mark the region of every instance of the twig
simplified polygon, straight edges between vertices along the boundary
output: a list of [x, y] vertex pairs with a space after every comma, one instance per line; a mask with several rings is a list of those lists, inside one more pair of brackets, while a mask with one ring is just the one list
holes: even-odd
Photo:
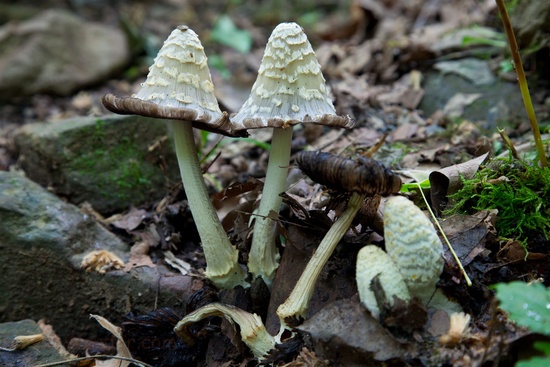
[[97, 355], [93, 356], [82, 357], [61, 361], [31, 366], [34, 367], [47, 367], [58, 366], [64, 364], [92, 359], [116, 359], [130, 362], [135, 364], [139, 367], [154, 367], [144, 362], [143, 362], [130, 358], [120, 356], [102, 355]]
[[460, 260], [456, 254], [449, 241], [447, 237], [430, 207], [426, 198], [423, 192], [421, 185], [418, 182], [417, 184], [420, 192], [426, 204], [428, 210], [445, 241], [457, 264], [462, 273], [465, 280], [468, 286], [472, 286], [472, 283], [463, 266]]

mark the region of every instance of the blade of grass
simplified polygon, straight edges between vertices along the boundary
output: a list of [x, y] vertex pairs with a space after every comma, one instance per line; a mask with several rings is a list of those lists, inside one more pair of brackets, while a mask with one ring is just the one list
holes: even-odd
[[518, 47], [508, 13], [504, 4], [504, 0], [495, 0], [501, 16], [504, 28], [508, 41], [513, 59], [514, 65], [516, 71], [521, 92], [524, 103], [533, 134], [538, 153], [540, 164], [542, 168], [547, 167], [547, 161], [543, 144], [537, 121], [527, 83]]

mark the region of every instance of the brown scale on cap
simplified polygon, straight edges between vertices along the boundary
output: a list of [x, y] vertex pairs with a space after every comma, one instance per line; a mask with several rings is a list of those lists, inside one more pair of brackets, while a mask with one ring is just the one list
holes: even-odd
[[314, 181], [322, 184], [333, 190], [348, 192], [355, 192], [370, 195], [388, 195], [396, 193], [400, 191], [402, 183], [398, 175], [374, 159], [364, 157], [360, 157], [356, 160], [349, 159], [324, 152], [298, 152], [295, 158], [297, 164], [302, 171]]

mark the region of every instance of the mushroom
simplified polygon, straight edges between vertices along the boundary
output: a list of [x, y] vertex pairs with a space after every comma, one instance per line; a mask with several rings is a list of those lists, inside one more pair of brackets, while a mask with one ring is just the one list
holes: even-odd
[[336, 220], [322, 240], [286, 301], [278, 307], [277, 313], [281, 322], [281, 335], [286, 325], [285, 320], [291, 317], [305, 315], [317, 280], [323, 267], [339, 242], [346, 232], [364, 200], [367, 196], [380, 195], [386, 195], [397, 193], [401, 187], [401, 180], [397, 175], [375, 160], [363, 157], [356, 160], [345, 159], [328, 153], [314, 152], [299, 152], [296, 156], [296, 162], [303, 172], [320, 183], [337, 190], [349, 190], [351, 194], [345, 210], [341, 216]]
[[409, 291], [398, 268], [386, 252], [379, 247], [374, 245], [369, 245], [362, 248], [359, 252], [357, 257], [356, 274], [356, 279], [360, 301], [376, 319], [380, 316], [380, 306], [376, 297], [375, 293], [371, 288], [372, 282], [377, 276], [390, 306], [394, 304], [394, 296], [406, 302], [410, 301], [410, 296]]
[[375, 295], [370, 288], [374, 277], [379, 276], [380, 284], [386, 294], [386, 298], [392, 303], [394, 294], [397, 298], [407, 301], [414, 297], [419, 299], [425, 306], [446, 311], [449, 315], [453, 313], [462, 311], [459, 305], [449, 300], [440, 289], [436, 289], [436, 285], [443, 270], [444, 261], [442, 256], [443, 252], [442, 244], [432, 223], [413, 202], [402, 196], [396, 196], [387, 200], [384, 209], [384, 236], [386, 252], [375, 246], [367, 246], [360, 250], [357, 260], [356, 278], [359, 294], [361, 301], [374, 317], [378, 317], [380, 312]]
[[170, 35], [159, 52], [140, 91], [134, 97], [120, 98], [110, 94], [103, 97], [103, 104], [113, 112], [121, 114], [134, 114], [152, 117], [171, 119], [177, 157], [183, 184], [192, 214], [200, 236], [207, 264], [205, 276], [217, 286], [223, 288], [231, 288], [237, 285], [245, 285], [245, 273], [238, 262], [238, 251], [230, 242], [219, 220], [210, 200], [200, 167], [193, 135], [193, 126], [198, 128], [231, 136], [236, 135], [231, 129], [227, 114], [220, 111], [216, 98], [204, 50], [196, 33], [186, 26], [179, 26]]
[[443, 270], [444, 261], [442, 256], [443, 252], [442, 244], [432, 223], [413, 202], [402, 196], [396, 196], [387, 201], [384, 208], [384, 235], [386, 251], [399, 270], [412, 296], [418, 297], [426, 305], [434, 295], [436, 285]]
[[273, 211], [278, 213], [282, 202], [280, 195], [286, 188], [286, 180], [290, 157], [293, 125], [301, 123], [311, 123], [349, 128], [353, 127], [354, 123], [349, 117], [337, 116], [326, 87], [319, 63], [305, 33], [297, 23], [281, 23], [273, 31], [268, 41], [257, 77], [248, 99], [237, 113], [230, 118], [235, 130], [263, 128], [274, 128], [265, 182], [255, 224], [248, 264], [249, 270], [255, 277], [261, 277], [269, 287], [278, 266], [279, 254], [275, 244], [276, 224], [268, 215]]
[[178, 337], [183, 340], [187, 345], [194, 345], [194, 338], [190, 328], [192, 324], [208, 317], [215, 316], [223, 317], [230, 322], [234, 328], [236, 323], [239, 327], [241, 339], [251, 350], [254, 355], [258, 360], [262, 360], [275, 345], [275, 340], [273, 336], [268, 333], [261, 319], [258, 315], [247, 312], [234, 306], [217, 303], [212, 303], [198, 309], [187, 315], [175, 326], [174, 330]]

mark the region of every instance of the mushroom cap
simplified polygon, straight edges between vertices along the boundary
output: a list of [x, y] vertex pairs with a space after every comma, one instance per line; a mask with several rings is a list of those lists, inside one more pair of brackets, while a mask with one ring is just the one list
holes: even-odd
[[432, 223], [414, 203], [402, 196], [391, 197], [386, 203], [384, 210], [384, 235], [386, 251], [401, 272], [412, 296], [418, 297], [425, 303], [432, 297], [436, 285], [443, 270], [444, 261], [442, 256], [443, 250], [442, 244]]
[[380, 308], [375, 293], [371, 288], [371, 284], [374, 278], [378, 275], [381, 287], [384, 291], [386, 300], [390, 303], [390, 306], [394, 304], [394, 296], [407, 302], [410, 300], [410, 295], [406, 284], [399, 270], [387, 253], [377, 246], [373, 245], [369, 245], [362, 248], [359, 252], [357, 257], [356, 274], [356, 279], [359, 295], [361, 302], [371, 313], [377, 319], [380, 315]]
[[334, 107], [328, 93], [319, 63], [305, 33], [297, 23], [281, 23], [273, 31], [268, 41], [258, 73], [258, 77], [253, 86], [249, 98], [235, 115], [231, 116], [233, 128], [237, 130], [272, 127], [284, 128], [300, 123], [312, 123], [349, 128], [354, 127], [354, 121], [348, 117], [336, 116]]
[[146, 81], [142, 84], [142, 88], [132, 97], [120, 98], [110, 94], [103, 97], [102, 101], [106, 108], [113, 112], [120, 114], [136, 114], [151, 117], [189, 121], [197, 128], [230, 136], [241, 135], [234, 132], [231, 128], [227, 113], [221, 111], [214, 93], [214, 88], [203, 47], [196, 33], [187, 26], [183, 25], [176, 28], [166, 40], [150, 68]]
[[333, 190], [348, 192], [356, 192], [369, 195], [387, 195], [399, 192], [402, 184], [400, 177], [391, 170], [387, 168], [379, 162], [373, 159], [364, 157], [360, 157], [356, 160], [349, 159], [324, 152], [314, 151], [308, 152], [298, 152], [295, 157], [295, 161], [300, 169], [314, 181], [322, 184]]

